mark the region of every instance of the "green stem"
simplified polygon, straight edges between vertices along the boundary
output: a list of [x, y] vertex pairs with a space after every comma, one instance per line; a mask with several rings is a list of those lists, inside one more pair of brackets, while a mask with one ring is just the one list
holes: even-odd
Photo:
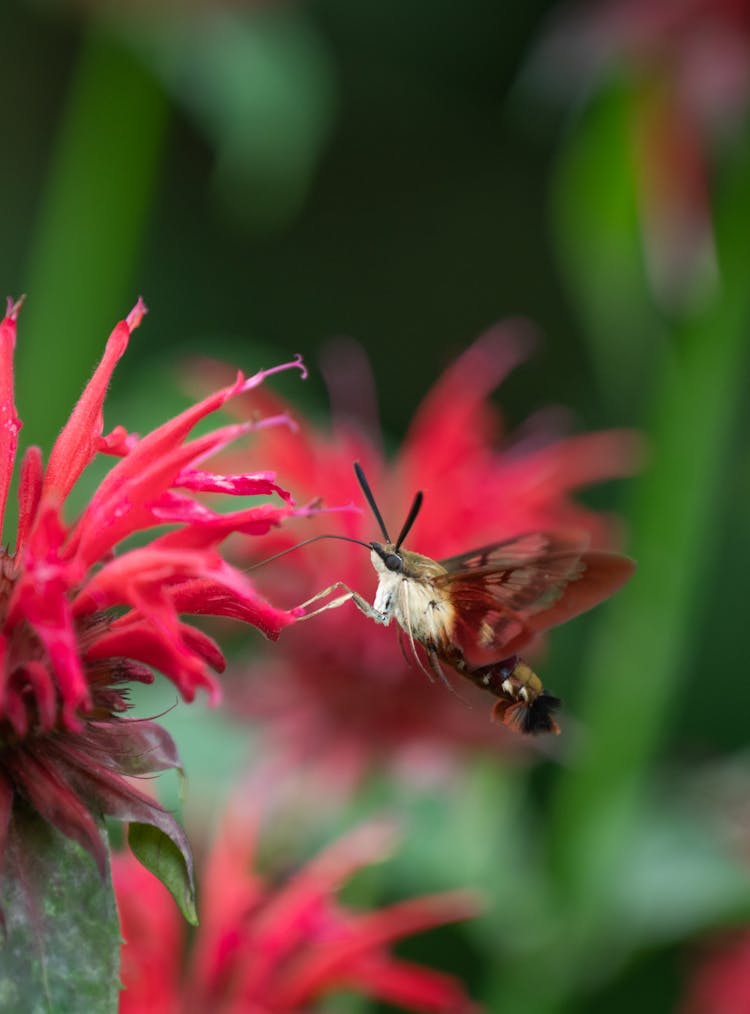
[[148, 71], [109, 35], [95, 25], [86, 35], [71, 87], [31, 249], [26, 288], [29, 296], [19, 326], [18, 402], [24, 422], [23, 441], [48, 448], [63, 423], [99, 355], [113, 323], [124, 316], [135, 299], [133, 268], [148, 218], [165, 135], [167, 106], [163, 93]]
[[649, 434], [649, 468], [633, 489], [631, 550], [638, 562], [637, 575], [604, 612], [588, 661], [580, 709], [587, 732], [586, 747], [577, 764], [561, 772], [551, 830], [551, 858], [557, 886], [557, 931], [541, 953], [529, 954], [514, 969], [504, 989], [500, 1008], [538, 1014], [567, 1009], [581, 984], [606, 953], [608, 930], [612, 930], [612, 890], [624, 865], [641, 798], [648, 791], [648, 774], [679, 688], [690, 647], [695, 598], [717, 533], [716, 512], [729, 437], [744, 385], [744, 365], [750, 321], [750, 293], [744, 270], [750, 258], [750, 237], [737, 210], [750, 206], [749, 158], [743, 159], [733, 185], [725, 191], [717, 227], [722, 288], [708, 311], [679, 328], [655, 386], [656, 398]]

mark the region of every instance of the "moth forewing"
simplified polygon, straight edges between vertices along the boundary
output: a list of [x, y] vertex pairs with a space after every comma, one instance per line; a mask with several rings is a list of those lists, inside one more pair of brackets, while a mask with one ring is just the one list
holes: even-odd
[[[444, 580], [450, 585], [451, 597], [457, 614], [456, 639], [470, 662], [475, 665], [483, 664], [502, 653], [510, 655], [518, 652], [537, 635], [588, 610], [611, 595], [627, 580], [634, 568], [633, 561], [616, 554], [559, 548], [562, 542], [556, 537], [538, 535], [547, 539], [553, 548], [537, 557], [520, 557], [514, 566], [507, 563], [512, 557], [514, 540], [455, 559], [487, 560], [488, 556], [491, 562], [448, 571]], [[528, 537], [522, 536], [518, 541], [523, 544], [528, 542]]]

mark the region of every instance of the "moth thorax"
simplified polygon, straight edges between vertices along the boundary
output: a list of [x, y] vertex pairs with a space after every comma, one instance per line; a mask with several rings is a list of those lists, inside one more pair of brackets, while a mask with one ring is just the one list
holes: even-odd
[[373, 606], [376, 611], [385, 614], [391, 614], [398, 599], [398, 590], [403, 578], [401, 574], [387, 570], [383, 567], [378, 570], [378, 585]]

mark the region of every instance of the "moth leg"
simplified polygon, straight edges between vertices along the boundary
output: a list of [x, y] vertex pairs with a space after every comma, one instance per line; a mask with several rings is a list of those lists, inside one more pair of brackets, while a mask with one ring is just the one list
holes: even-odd
[[[435, 679], [433, 673], [425, 667], [417, 652], [413, 638], [407, 637], [403, 629], [399, 625], [398, 632], [398, 636], [399, 644], [402, 656], [410, 668], [414, 668], [414, 662], [416, 661], [417, 666], [427, 677], [430, 683], [434, 683]], [[411, 647], [411, 653], [407, 652], [405, 641], [408, 641]]]
[[357, 592], [351, 589], [342, 582], [336, 582], [303, 603], [298, 607], [304, 609], [337, 590], [344, 590], [343, 594], [310, 612], [298, 617], [297, 622], [309, 619], [330, 609], [337, 608], [351, 600], [364, 615], [378, 623], [385, 624], [389, 622], [390, 617], [377, 610]]
[[433, 672], [437, 675], [440, 680], [451, 692], [456, 693], [456, 692], [445, 673], [440, 663], [439, 657], [434, 648], [427, 648], [428, 655]]
[[[310, 619], [330, 609], [338, 608], [353, 597], [350, 593], [346, 593], [319, 607], [314, 610], [296, 618], [297, 623]], [[303, 608], [306, 604], [297, 608]], [[330, 588], [325, 591], [330, 591]]]
[[[409, 595], [403, 595], [401, 604], [404, 614], [404, 618], [406, 622], [405, 629], [413, 657], [419, 667], [431, 683], [435, 682], [432, 674], [425, 666], [417, 651], [411, 622]], [[402, 653], [403, 651], [403, 641], [402, 644]]]
[[399, 625], [398, 630], [398, 641], [402, 656], [405, 662], [411, 667], [412, 665], [412, 659], [407, 653], [404, 641], [404, 633], [403, 629]]
[[428, 646], [427, 651], [431, 667], [445, 687], [464, 704], [467, 708], [471, 709], [471, 705], [454, 687], [448, 678], [442, 666], [438, 655], [434, 647]]
[[[335, 582], [299, 605], [298, 608], [303, 609], [325, 597], [335, 590], [344, 589], [348, 594], [352, 591], [342, 582]], [[349, 594], [345, 597], [348, 598]], [[308, 618], [306, 616], [302, 618]]]
[[352, 600], [359, 610], [370, 619], [377, 623], [384, 625], [389, 625], [391, 618], [391, 614], [379, 611], [358, 593], [350, 590], [350, 595]]

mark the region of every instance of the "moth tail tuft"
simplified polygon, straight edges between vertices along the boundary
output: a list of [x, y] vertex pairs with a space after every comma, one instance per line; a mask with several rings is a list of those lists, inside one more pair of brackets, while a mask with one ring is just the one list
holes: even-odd
[[530, 702], [501, 698], [497, 700], [492, 712], [492, 719], [523, 735], [537, 735], [543, 733], [559, 734], [561, 729], [553, 717], [560, 707], [561, 700], [544, 690]]

